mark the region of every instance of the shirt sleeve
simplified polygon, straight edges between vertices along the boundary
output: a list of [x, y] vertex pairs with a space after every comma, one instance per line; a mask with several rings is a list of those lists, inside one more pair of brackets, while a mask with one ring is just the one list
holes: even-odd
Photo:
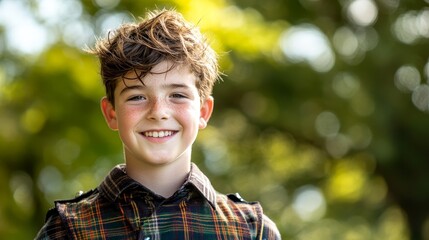
[[62, 222], [61, 218], [57, 210], [53, 209], [48, 212], [45, 223], [38, 233], [36, 237], [35, 236], [35, 240], [42, 240], [61, 239], [67, 239], [67, 230], [64, 226]]
[[263, 220], [262, 235], [261, 240], [281, 240], [281, 236], [279, 231], [275, 223], [270, 219], [267, 216], [263, 215]]

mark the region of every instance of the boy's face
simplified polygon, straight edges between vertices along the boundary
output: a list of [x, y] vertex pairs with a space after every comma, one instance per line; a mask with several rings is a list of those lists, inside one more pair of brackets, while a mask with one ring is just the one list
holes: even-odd
[[179, 161], [188, 164], [191, 156], [191, 147], [196, 138], [199, 129], [205, 128], [213, 109], [213, 97], [201, 101], [196, 84], [196, 78], [186, 66], [178, 66], [168, 71], [171, 65], [169, 61], [163, 61], [152, 69], [153, 74], [148, 74], [143, 78], [144, 86], [137, 78], [134, 72], [127, 73], [125, 81], [119, 80], [114, 93], [115, 99], [115, 107], [104, 97], [101, 102], [101, 106], [104, 116], [110, 128], [118, 131], [124, 147], [124, 151], [127, 164], [131, 161], [142, 166], [159, 166]]

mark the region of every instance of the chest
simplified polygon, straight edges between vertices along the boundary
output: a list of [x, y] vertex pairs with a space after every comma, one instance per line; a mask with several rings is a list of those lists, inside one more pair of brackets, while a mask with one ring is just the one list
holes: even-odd
[[76, 238], [83, 239], [87, 238], [94, 239], [140, 239], [144, 240], [167, 239], [256, 239], [258, 226], [259, 223], [257, 214], [251, 208], [223, 203], [218, 204], [214, 207], [207, 202], [189, 202], [185, 201], [156, 205], [150, 202], [140, 201], [129, 201], [125, 204], [117, 204], [101, 205], [95, 208], [91, 208], [80, 211], [81, 216], [67, 218], [68, 225]]

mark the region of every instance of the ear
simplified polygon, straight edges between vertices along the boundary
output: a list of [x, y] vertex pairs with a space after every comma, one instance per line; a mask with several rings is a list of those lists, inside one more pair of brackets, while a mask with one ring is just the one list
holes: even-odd
[[118, 130], [118, 125], [117, 121], [116, 114], [114, 107], [110, 101], [108, 100], [106, 96], [102, 98], [100, 104], [103, 115], [110, 129], [114, 130]]
[[203, 101], [201, 105], [200, 112], [199, 129], [203, 129], [206, 127], [209, 120], [213, 111], [214, 103], [214, 98], [211, 96], [209, 96]]

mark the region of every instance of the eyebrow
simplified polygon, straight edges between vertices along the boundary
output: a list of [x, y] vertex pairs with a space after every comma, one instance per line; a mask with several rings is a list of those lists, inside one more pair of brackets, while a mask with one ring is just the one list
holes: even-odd
[[120, 91], [119, 95], [121, 95], [126, 92], [130, 90], [137, 89], [141, 89], [145, 87], [141, 85], [133, 85], [129, 86], [127, 85]]
[[[185, 84], [177, 83], [172, 83], [170, 84], [164, 84], [160, 86], [164, 89], [177, 89], [179, 88], [188, 89], [191, 87]], [[123, 93], [128, 91], [131, 90], [135, 89], [140, 90], [138, 89], [143, 89], [148, 88], [144, 85], [127, 85], [120, 91], [119, 95], [123, 94]]]
[[191, 87], [185, 84], [175, 83], [171, 83], [173, 84], [168, 84], [161, 86], [164, 88], [172, 89], [181, 88], [188, 89]]

